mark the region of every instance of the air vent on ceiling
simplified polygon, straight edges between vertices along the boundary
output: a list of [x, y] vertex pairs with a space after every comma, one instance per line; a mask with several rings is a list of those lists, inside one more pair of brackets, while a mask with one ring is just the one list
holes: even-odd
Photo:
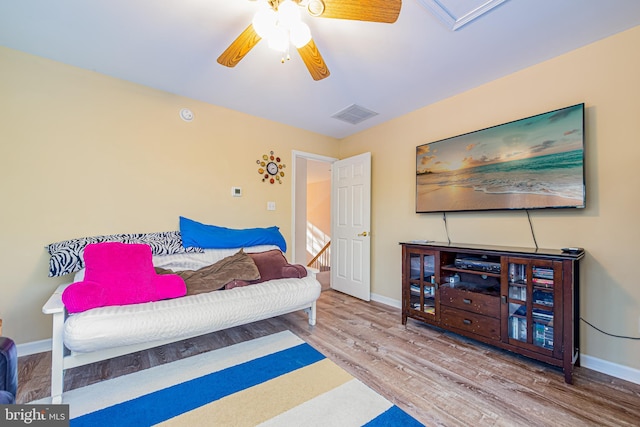
[[374, 116], [378, 115], [378, 113], [367, 109], [361, 106], [353, 104], [344, 109], [332, 115], [331, 117], [354, 125], [362, 122]]

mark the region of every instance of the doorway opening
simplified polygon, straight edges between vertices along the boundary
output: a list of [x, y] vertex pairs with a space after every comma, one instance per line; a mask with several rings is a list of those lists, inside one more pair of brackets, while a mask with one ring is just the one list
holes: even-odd
[[293, 223], [292, 228], [292, 262], [315, 268], [318, 272], [317, 276], [324, 289], [330, 288], [330, 252], [331, 230], [331, 164], [338, 159], [302, 152], [294, 151], [292, 157], [294, 170], [292, 188]]

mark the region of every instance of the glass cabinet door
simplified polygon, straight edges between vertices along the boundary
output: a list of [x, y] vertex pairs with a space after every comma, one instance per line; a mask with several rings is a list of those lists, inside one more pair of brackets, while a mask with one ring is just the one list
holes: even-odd
[[510, 258], [508, 262], [508, 333], [509, 339], [529, 344], [538, 349], [544, 349], [552, 351], [554, 347], [554, 331], [553, 327], [554, 313], [554, 298], [555, 270], [552, 262], [543, 260], [522, 260]]
[[532, 296], [533, 308], [532, 312], [533, 328], [533, 344], [546, 349], [553, 350], [554, 342], [554, 330], [553, 326], [554, 304], [554, 287], [555, 283], [554, 273], [554, 269], [550, 267], [542, 267], [534, 264], [532, 267]]
[[410, 263], [410, 275], [409, 279], [410, 287], [410, 308], [419, 311], [423, 314], [431, 316], [436, 316], [436, 291], [435, 268], [435, 255], [427, 253], [411, 253], [409, 257]]
[[527, 320], [527, 263], [508, 262], [508, 287], [509, 307], [508, 330], [509, 338], [524, 342], [527, 342], [528, 335]]

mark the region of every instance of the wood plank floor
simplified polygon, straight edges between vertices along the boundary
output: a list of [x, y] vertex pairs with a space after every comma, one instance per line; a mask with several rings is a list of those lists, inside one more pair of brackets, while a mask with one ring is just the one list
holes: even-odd
[[[401, 323], [400, 310], [374, 302], [367, 303], [331, 290], [322, 293], [318, 303], [318, 324], [313, 327], [308, 326], [304, 313], [294, 313], [110, 360], [71, 370], [65, 377], [65, 390], [81, 387], [95, 382], [287, 329], [293, 332], [360, 380], [428, 426], [640, 426], [640, 386], [580, 367], [575, 369], [573, 385], [565, 384], [561, 370], [410, 320], [405, 328]], [[49, 396], [51, 352], [19, 358], [19, 404]]]

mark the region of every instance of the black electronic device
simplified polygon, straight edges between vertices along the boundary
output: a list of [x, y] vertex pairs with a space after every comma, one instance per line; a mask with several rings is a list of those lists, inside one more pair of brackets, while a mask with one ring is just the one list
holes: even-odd
[[576, 254], [582, 253], [584, 250], [583, 248], [577, 247], [566, 247], [568, 248], [564, 248], [560, 249], [565, 253]]
[[456, 267], [462, 269], [466, 269], [489, 272], [494, 273], [501, 273], [501, 266], [499, 262], [494, 262], [488, 259], [480, 257], [466, 257], [462, 257], [456, 258], [454, 263]]

